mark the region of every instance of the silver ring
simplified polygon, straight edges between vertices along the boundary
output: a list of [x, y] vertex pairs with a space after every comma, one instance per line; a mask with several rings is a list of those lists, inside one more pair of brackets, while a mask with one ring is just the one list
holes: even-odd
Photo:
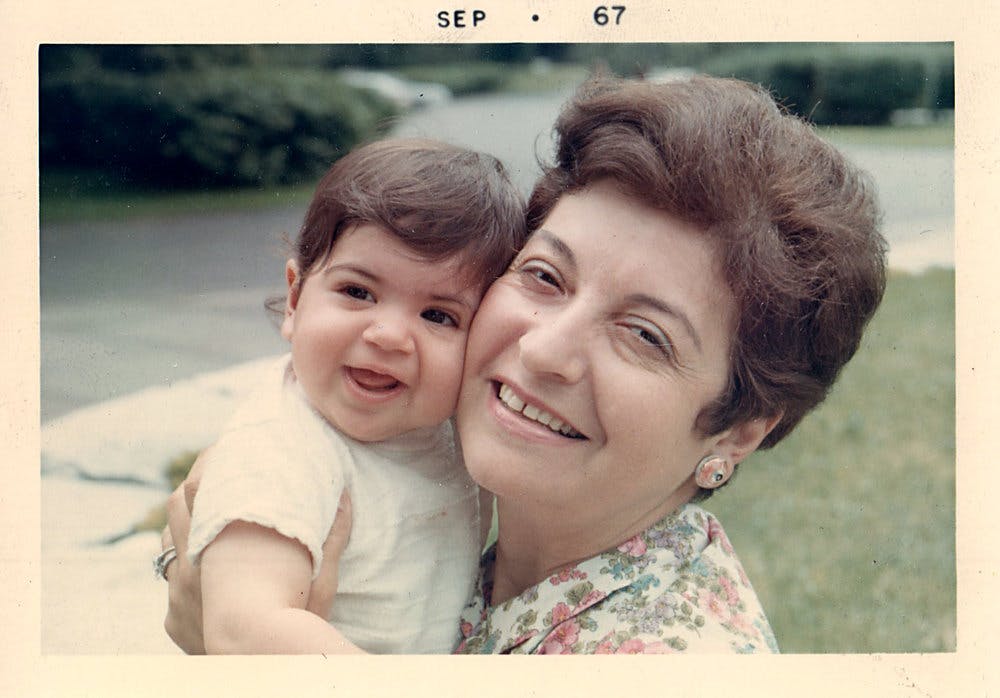
[[162, 579], [166, 582], [166, 570], [169, 564], [177, 558], [177, 552], [175, 546], [169, 546], [153, 559], [154, 576], [158, 579]]

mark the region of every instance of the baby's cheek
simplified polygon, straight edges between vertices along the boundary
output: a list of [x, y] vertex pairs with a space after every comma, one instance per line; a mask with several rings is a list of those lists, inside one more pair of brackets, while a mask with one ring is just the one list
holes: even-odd
[[435, 406], [435, 411], [441, 415], [442, 421], [450, 417], [454, 412], [460, 392], [463, 369], [465, 343], [461, 342], [460, 350], [443, 352], [433, 362], [433, 373], [428, 384], [429, 392], [428, 396]]

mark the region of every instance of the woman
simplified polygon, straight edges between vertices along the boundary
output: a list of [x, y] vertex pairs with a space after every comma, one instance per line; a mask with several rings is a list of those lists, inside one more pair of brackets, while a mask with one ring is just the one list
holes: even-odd
[[[763, 91], [737, 81], [701, 78], [664, 85], [596, 81], [583, 88], [557, 121], [557, 164], [544, 173], [529, 201], [528, 225], [534, 233], [507, 273], [488, 290], [471, 329], [457, 421], [467, 467], [474, 480], [496, 497], [500, 537], [483, 558], [478, 591], [463, 616], [461, 652], [570, 653], [697, 651], [777, 651], [765, 615], [718, 521], [695, 504], [732, 479], [737, 464], [759, 447], [773, 447], [822, 399], [859, 344], [862, 332], [881, 299], [885, 282], [885, 243], [877, 231], [878, 211], [869, 181], [800, 121], [781, 112]], [[184, 565], [170, 567], [171, 595], [167, 629], [183, 649], [199, 649], [197, 580]], [[170, 514], [174, 542], [183, 550], [186, 512], [179, 493]], [[312, 591], [318, 606], [333, 596], [334, 572]], [[331, 549], [342, 544], [342, 533], [331, 536]]]

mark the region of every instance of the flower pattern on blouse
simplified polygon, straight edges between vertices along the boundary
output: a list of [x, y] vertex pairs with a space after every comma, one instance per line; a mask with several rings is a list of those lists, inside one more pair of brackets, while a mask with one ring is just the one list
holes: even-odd
[[590, 559], [564, 569], [502, 604], [489, 606], [496, 548], [489, 549], [483, 556], [476, 593], [462, 615], [460, 653], [584, 654], [704, 652], [778, 652], [775, 638], [758, 599], [720, 523], [712, 514], [690, 503], [627, 541]]

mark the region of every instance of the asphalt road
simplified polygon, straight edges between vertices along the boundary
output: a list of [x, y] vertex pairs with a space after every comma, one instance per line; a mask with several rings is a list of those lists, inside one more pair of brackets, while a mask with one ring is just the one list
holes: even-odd
[[[294, 235], [304, 210], [288, 207], [253, 213], [229, 212], [210, 215], [93, 223], [46, 225], [40, 232], [41, 364], [41, 415], [44, 422], [78, 408], [152, 386], [162, 385], [249, 359], [280, 352], [285, 345], [263, 311], [264, 298], [283, 291], [283, 233]], [[545, 157], [551, 149], [550, 129], [565, 94], [538, 96], [463, 99], [410, 115], [397, 126], [398, 133], [436, 137], [491, 152], [502, 159], [521, 188], [527, 191], [538, 174], [536, 155]], [[875, 175], [886, 209], [886, 234], [894, 248], [916, 243], [929, 234], [950, 238], [953, 215], [953, 154], [950, 148], [882, 148], [847, 148], [850, 155]], [[935, 260], [950, 265], [950, 257]]]

